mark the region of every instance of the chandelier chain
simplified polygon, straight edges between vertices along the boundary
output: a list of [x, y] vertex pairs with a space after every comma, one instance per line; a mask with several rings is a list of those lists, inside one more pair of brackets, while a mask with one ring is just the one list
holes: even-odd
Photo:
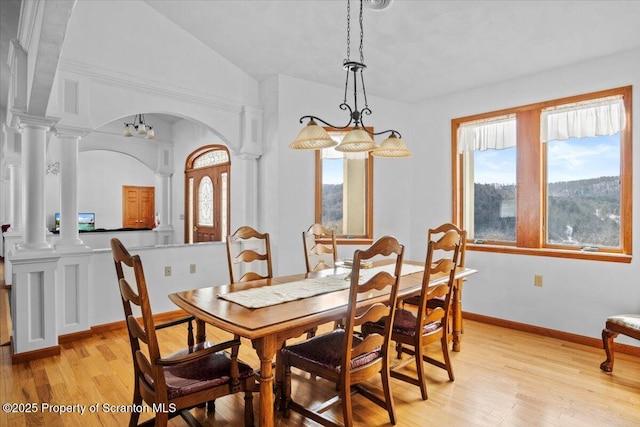
[[347, 0], [347, 57], [346, 61], [350, 61], [350, 0]]
[[364, 64], [363, 49], [363, 3], [361, 0], [360, 5], [359, 21], [360, 29], [360, 44], [359, 48], [360, 56], [360, 62]]

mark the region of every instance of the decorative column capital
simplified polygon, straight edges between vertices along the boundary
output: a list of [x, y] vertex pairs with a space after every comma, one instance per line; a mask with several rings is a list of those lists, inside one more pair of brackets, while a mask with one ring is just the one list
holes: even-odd
[[55, 125], [54, 131], [57, 137], [61, 139], [66, 138], [74, 138], [78, 139], [84, 137], [92, 131], [91, 129], [71, 126], [65, 125]]
[[17, 113], [17, 122], [19, 129], [23, 129], [26, 127], [31, 127], [42, 128], [46, 131], [50, 130], [60, 119], [59, 118], [47, 117], [32, 116], [27, 114]]

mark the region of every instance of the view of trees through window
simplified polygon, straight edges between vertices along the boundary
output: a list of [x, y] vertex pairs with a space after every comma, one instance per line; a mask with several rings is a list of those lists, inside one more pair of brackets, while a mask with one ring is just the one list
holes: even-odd
[[328, 229], [333, 231], [338, 234], [342, 234], [343, 226], [343, 183], [338, 184], [323, 184], [322, 189], [322, 224]]
[[[552, 245], [590, 246], [615, 248], [620, 246], [620, 206], [620, 133], [612, 136], [574, 138], [564, 141], [551, 141], [547, 142], [546, 179], [546, 199], [547, 207], [546, 230], [546, 243]], [[474, 239], [512, 242], [516, 240], [516, 222], [515, 147], [503, 150], [474, 151]]]

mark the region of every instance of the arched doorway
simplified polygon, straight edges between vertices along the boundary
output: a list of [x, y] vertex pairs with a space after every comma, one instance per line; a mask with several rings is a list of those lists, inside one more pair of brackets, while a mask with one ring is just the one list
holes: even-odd
[[185, 168], [185, 243], [191, 243], [213, 241], [223, 241], [229, 233], [229, 216], [230, 208], [229, 203], [230, 159], [228, 149], [221, 145], [209, 145], [200, 148], [191, 153], [187, 158]]

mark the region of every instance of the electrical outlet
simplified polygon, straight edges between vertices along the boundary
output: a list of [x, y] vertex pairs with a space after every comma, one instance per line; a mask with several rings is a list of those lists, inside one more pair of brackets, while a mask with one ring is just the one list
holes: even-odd
[[196, 273], [196, 264], [190, 264], [190, 273]]
[[171, 276], [171, 268], [170, 266], [166, 266], [164, 270], [165, 277], [166, 276]]
[[538, 287], [542, 287], [543, 285], [543, 276], [541, 275], [535, 275], [534, 278], [534, 286]]

